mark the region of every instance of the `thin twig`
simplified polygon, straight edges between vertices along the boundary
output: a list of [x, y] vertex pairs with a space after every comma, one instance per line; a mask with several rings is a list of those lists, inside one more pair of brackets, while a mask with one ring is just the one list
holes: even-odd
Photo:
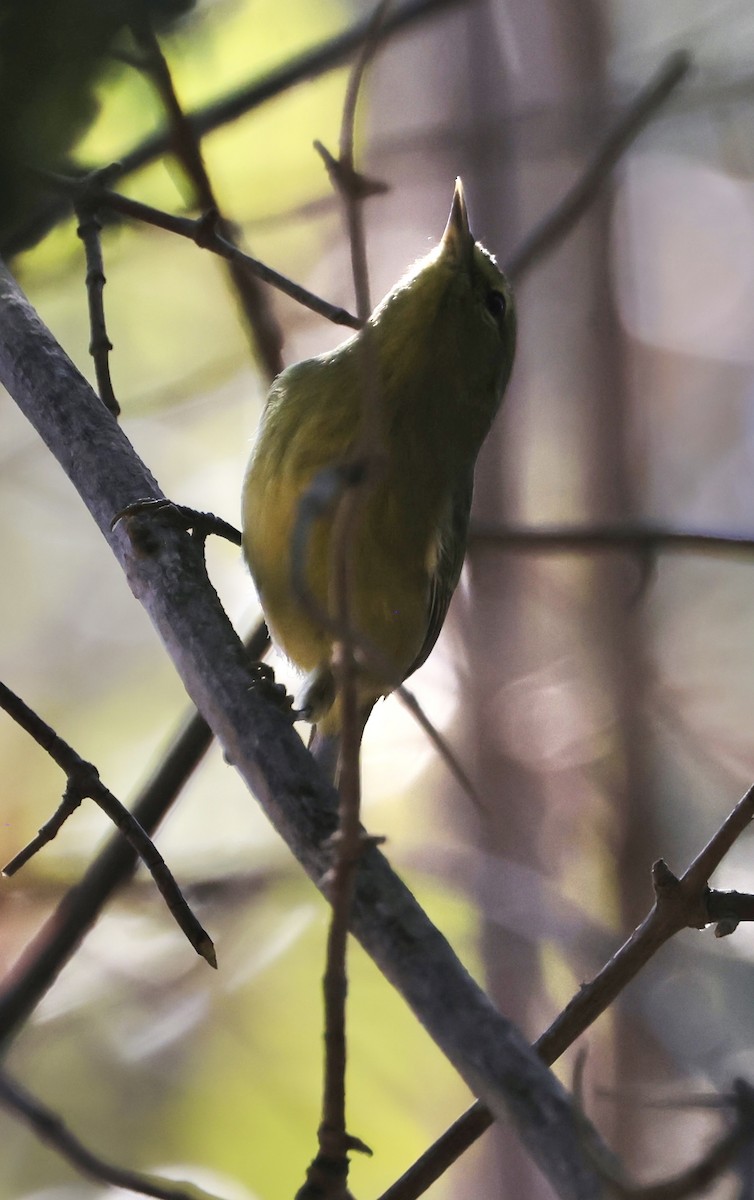
[[104, 271], [100, 234], [102, 227], [94, 210], [82, 200], [75, 206], [78, 220], [77, 233], [83, 243], [86, 261], [86, 284], [88, 300], [90, 331], [89, 351], [93, 359], [100, 398], [112, 414], [117, 417], [121, 410], [114, 393], [109, 366], [109, 353], [113, 348], [107, 333], [103, 294], [106, 278]]
[[[709, 878], [736, 840], [754, 819], [754, 785], [742, 798], [679, 880], [661, 860], [652, 867], [656, 900], [651, 911], [630, 937], [594, 978], [584, 985], [534, 1045], [546, 1064], [553, 1064], [564, 1052], [609, 1006], [661, 947], [684, 927], [700, 928], [719, 918], [707, 909]], [[477, 1101], [449, 1127], [400, 1178], [380, 1196], [379, 1200], [416, 1200], [493, 1124], [494, 1116], [482, 1102]]]
[[60, 808], [39, 831], [37, 835], [2, 871], [7, 876], [14, 874], [39, 850], [53, 839], [64, 822], [85, 798], [92, 798], [133, 847], [151, 874], [173, 917], [196, 951], [213, 967], [217, 966], [213, 943], [191, 910], [167, 865], [148, 835], [135, 818], [102, 783], [95, 767], [83, 759], [45, 722], [22, 700], [4, 684], [0, 682], [0, 705], [49, 755], [66, 774], [68, 781]]
[[686, 51], [678, 50], [667, 58], [656, 75], [621, 115], [573, 186], [558, 204], [523, 240], [505, 264], [505, 273], [514, 281], [518, 280], [538, 261], [546, 257], [554, 247], [563, 240], [588, 209], [618, 161], [687, 74], [691, 66], [691, 57]]
[[[203, 160], [199, 134], [179, 103], [168, 64], [146, 12], [131, 20], [132, 31], [143, 55], [143, 67], [160, 97], [167, 115], [170, 147], [184, 170], [193, 188], [197, 207], [204, 212], [213, 211], [217, 214], [217, 232], [232, 245], [236, 241], [232, 225], [221, 216], [215, 193]], [[267, 378], [271, 381], [283, 368], [282, 350], [283, 334], [268, 298], [256, 275], [250, 273], [237, 260], [229, 259], [229, 271], [254, 349], [258, 350]]]
[[706, 887], [709, 879], [732, 847], [754, 818], [754, 788], [752, 786], [742, 798], [707, 844], [691, 863], [681, 880], [683, 886], [689, 894], [699, 893]]
[[468, 797], [481, 812], [482, 806], [481, 799], [459, 760], [446, 740], [430, 720], [415, 695], [405, 684], [401, 684], [396, 690], [397, 697], [430, 740], [449, 769]]
[[[375, 8], [366, 31], [364, 41], [349, 78], [344, 104], [339, 144], [339, 155], [335, 180], [345, 207], [348, 238], [351, 256], [357, 315], [363, 331], [366, 327], [371, 311], [371, 303], [363, 206], [366, 194], [355, 168], [354, 143], [356, 111], [366, 70], [377, 51], [380, 33], [392, 0], [381, 0]], [[362, 407], [362, 421], [369, 450], [374, 451], [374, 441], [379, 437], [378, 400], [368, 395]], [[375, 364], [366, 357], [373, 352], [365, 348], [364, 353], [367, 386], [375, 390], [377, 385], [373, 370]], [[369, 342], [363, 337], [362, 344], [366, 348]]]
[[338, 828], [327, 889], [332, 908], [323, 981], [325, 1057], [321, 1122], [318, 1131], [318, 1154], [308, 1169], [298, 1200], [320, 1195], [337, 1200], [347, 1199], [348, 1149], [368, 1150], [348, 1133], [346, 1119], [346, 1073], [347, 1051], [346, 1012], [347, 984], [347, 945], [356, 873], [366, 842], [360, 821], [361, 791], [359, 750], [364, 721], [358, 706], [357, 640], [351, 627], [352, 549], [375, 473], [375, 461], [380, 449], [379, 395], [377, 355], [368, 321], [371, 306], [362, 203], [371, 189], [363, 187], [354, 167], [354, 126], [356, 109], [366, 68], [377, 48], [379, 31], [391, 0], [380, 0], [368, 25], [360, 52], [349, 76], [343, 109], [338, 160], [334, 159], [316, 142], [345, 208], [356, 300], [363, 385], [359, 432], [351, 458], [359, 467], [356, 485], [340, 491], [333, 516], [330, 543], [330, 607], [341, 630], [333, 645], [332, 661], [340, 716], [339, 789]]
[[621, 524], [583, 527], [544, 527], [520, 528], [472, 525], [469, 540], [469, 545], [525, 553], [590, 552], [596, 550], [628, 550], [643, 554], [653, 554], [660, 551], [750, 556], [754, 551], [754, 538], [730, 534], [667, 528], [651, 523], [641, 523], [631, 526]]
[[90, 1151], [67, 1127], [59, 1115], [33, 1096], [5, 1073], [0, 1071], [0, 1105], [27, 1125], [43, 1143], [47, 1144], [82, 1174], [102, 1184], [125, 1189], [160, 1200], [195, 1200], [196, 1193], [166, 1182], [158, 1182], [132, 1170], [116, 1166]]

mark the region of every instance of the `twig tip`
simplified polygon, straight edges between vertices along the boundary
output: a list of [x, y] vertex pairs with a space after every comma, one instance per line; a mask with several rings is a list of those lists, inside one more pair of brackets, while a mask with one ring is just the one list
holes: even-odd
[[216, 953], [212, 940], [206, 932], [195, 944], [195, 948], [197, 952], [213, 969], [217, 969], [218, 965]]

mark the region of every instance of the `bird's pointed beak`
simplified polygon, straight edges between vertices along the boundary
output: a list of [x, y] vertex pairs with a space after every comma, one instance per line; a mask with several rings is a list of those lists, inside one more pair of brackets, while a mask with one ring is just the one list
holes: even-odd
[[474, 244], [474, 238], [469, 227], [468, 214], [462, 181], [460, 177], [456, 179], [453, 199], [449, 216], [441, 241], [441, 255], [459, 263], [470, 254]]

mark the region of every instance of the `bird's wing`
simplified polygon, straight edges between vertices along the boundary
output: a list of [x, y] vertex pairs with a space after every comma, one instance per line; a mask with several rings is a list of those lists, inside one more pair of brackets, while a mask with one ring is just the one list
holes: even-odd
[[446, 617], [451, 598], [459, 580], [464, 559], [473, 491], [473, 469], [464, 476], [455, 490], [444, 520], [438, 528], [437, 555], [430, 581], [430, 590], [425, 638], [421, 648], [407, 673], [407, 678], [424, 663], [435, 645]]

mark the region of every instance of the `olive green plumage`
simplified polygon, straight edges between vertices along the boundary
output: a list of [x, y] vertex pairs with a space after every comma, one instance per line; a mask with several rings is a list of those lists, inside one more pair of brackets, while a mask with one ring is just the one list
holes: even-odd
[[[367, 495], [350, 549], [351, 625], [391, 663], [390, 678], [370, 663], [359, 675], [359, 703], [365, 720], [374, 702], [423, 663], [436, 642], [461, 571], [465, 549], [476, 457], [498, 408], [510, 374], [515, 347], [515, 317], [510, 287], [491, 256], [472, 239], [462, 189], [458, 180], [448, 224], [439, 246], [413, 267], [376, 308], [369, 320], [378, 369], [377, 395], [385, 462]], [[289, 367], [276, 379], [269, 394], [245, 478], [243, 497], [244, 550], [274, 642], [309, 677], [306, 692], [311, 718], [325, 734], [336, 734], [340, 723], [330, 678], [331, 637], [316, 625], [291, 588], [291, 534], [302, 494], [322, 468], [349, 460], [360, 427], [365, 363], [355, 335], [331, 352]], [[331, 518], [323, 518], [312, 528], [305, 573], [311, 593], [326, 607], [329, 591]]]

